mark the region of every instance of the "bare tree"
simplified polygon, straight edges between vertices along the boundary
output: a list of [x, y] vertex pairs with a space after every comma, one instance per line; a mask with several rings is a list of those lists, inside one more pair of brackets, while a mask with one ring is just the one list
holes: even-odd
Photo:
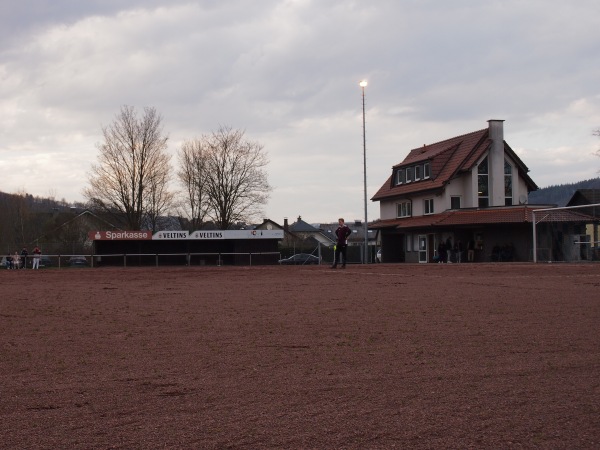
[[244, 131], [234, 130], [229, 127], [221, 127], [209, 136], [204, 137], [204, 145], [208, 151], [206, 178], [206, 188], [209, 206], [209, 217], [222, 229], [226, 229], [236, 222], [250, 220], [257, 217], [262, 211], [262, 206], [267, 202], [271, 188], [268, 182], [265, 167], [268, 162], [266, 155], [263, 151], [263, 146], [258, 143], [249, 141], [244, 138]]
[[[170, 171], [159, 170], [153, 173], [149, 178], [148, 193], [145, 197], [146, 199], [145, 212], [153, 233], [157, 231], [157, 222], [159, 217], [169, 211], [174, 203], [175, 193], [169, 190], [168, 186], [170, 179]], [[161, 161], [168, 166], [170, 157], [166, 155], [162, 155], [166, 161]]]
[[140, 230], [146, 214], [157, 215], [168, 206], [170, 197], [166, 187], [171, 169], [169, 164], [170, 158], [165, 152], [168, 137], [163, 134], [161, 123], [162, 119], [154, 108], [145, 108], [143, 117], [139, 120], [133, 107], [123, 106], [111, 125], [102, 128], [104, 141], [99, 147], [98, 164], [93, 164], [89, 180], [90, 186], [84, 190], [84, 196], [89, 200], [92, 207], [108, 213], [122, 215], [125, 219], [127, 229]]
[[181, 215], [188, 216], [190, 231], [198, 229], [205, 219], [208, 212], [208, 201], [206, 191], [207, 165], [208, 151], [202, 139], [195, 139], [190, 141], [185, 141], [178, 153], [180, 169], [177, 174], [179, 180], [184, 189], [182, 205], [183, 205], [183, 211]]

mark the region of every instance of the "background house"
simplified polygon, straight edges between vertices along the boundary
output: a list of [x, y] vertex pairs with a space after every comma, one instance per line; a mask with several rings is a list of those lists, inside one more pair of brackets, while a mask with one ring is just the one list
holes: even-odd
[[[310, 253], [320, 257], [327, 262], [333, 261], [334, 247], [336, 241], [335, 232], [339, 223], [326, 223], [310, 224], [298, 216], [294, 223], [288, 224], [289, 219], [285, 218], [283, 228], [266, 218], [262, 225], [257, 225], [256, 228], [267, 229], [268, 226], [282, 228], [285, 232], [284, 239], [280, 244], [282, 256], [287, 257], [297, 253]], [[353, 232], [349, 238], [348, 259], [349, 263], [362, 263], [364, 256], [364, 231], [363, 222], [359, 220], [345, 222]], [[375, 230], [369, 229], [368, 233], [369, 253], [370, 257], [369, 262], [374, 262], [377, 246]]]
[[600, 235], [599, 231], [600, 211], [600, 189], [579, 189], [573, 195], [571, 199], [567, 202], [567, 206], [582, 206], [593, 205], [588, 208], [578, 208], [577, 211], [593, 218], [594, 220], [586, 225], [585, 235], [580, 235], [581, 254], [585, 255], [585, 259], [600, 260]]

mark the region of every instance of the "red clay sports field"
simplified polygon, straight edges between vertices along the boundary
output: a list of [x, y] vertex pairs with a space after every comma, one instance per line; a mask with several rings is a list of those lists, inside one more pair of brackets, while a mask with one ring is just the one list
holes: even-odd
[[382, 265], [353, 266], [336, 272], [326, 267], [210, 267], [62, 269], [0, 271], [0, 334], [2, 345], [0, 364], [0, 448], [252, 448], [515, 448], [592, 449], [600, 446], [600, 265], [514, 264]]

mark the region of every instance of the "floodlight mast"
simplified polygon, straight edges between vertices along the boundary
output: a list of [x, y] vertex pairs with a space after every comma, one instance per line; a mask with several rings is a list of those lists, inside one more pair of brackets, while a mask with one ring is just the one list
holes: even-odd
[[366, 264], [368, 263], [368, 229], [367, 206], [367, 187], [366, 164], [366, 126], [365, 103], [365, 88], [368, 84], [366, 80], [362, 80], [359, 84], [361, 88], [362, 94], [362, 110], [363, 132], [363, 171], [364, 193], [364, 254], [363, 263]]

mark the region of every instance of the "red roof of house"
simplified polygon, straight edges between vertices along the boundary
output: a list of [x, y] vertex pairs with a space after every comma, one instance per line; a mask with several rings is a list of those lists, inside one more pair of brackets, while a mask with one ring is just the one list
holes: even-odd
[[[391, 228], [410, 229], [408, 228], [441, 227], [467, 225], [531, 223], [533, 219], [532, 211], [542, 208], [527, 206], [515, 206], [513, 207], [505, 207], [478, 209], [452, 210], [437, 214], [412, 217], [382, 220], [370, 226], [371, 229]], [[571, 210], [557, 209], [559, 210], [538, 211], [535, 216], [536, 222], [554, 221], [561, 222], [589, 222], [595, 220], [591, 217]]]
[[[469, 171], [489, 148], [491, 144], [489, 137], [489, 128], [484, 129], [411, 150], [405, 159], [399, 164], [393, 166], [392, 173], [371, 200], [376, 201], [391, 197], [401, 197], [419, 192], [442, 189], [445, 185], [461, 171]], [[430, 178], [403, 184], [398, 186], [394, 185], [393, 178], [394, 173], [397, 168], [410, 166], [425, 161], [430, 161]], [[520, 174], [527, 182], [532, 191], [538, 188], [527, 174], [528, 169], [510, 147], [505, 142], [505, 150], [515, 161], [519, 169]]]

